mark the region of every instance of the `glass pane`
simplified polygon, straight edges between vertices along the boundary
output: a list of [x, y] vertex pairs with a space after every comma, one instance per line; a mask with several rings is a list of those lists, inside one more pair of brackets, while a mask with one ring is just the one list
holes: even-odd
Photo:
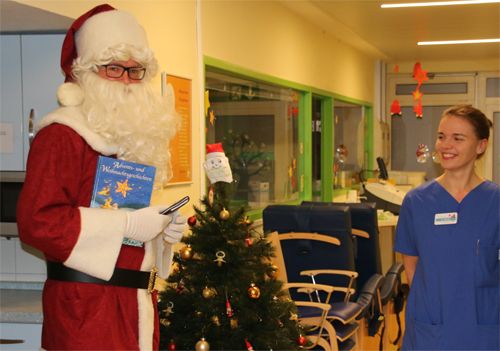
[[487, 78], [486, 83], [486, 96], [489, 97], [500, 97], [500, 77], [496, 77], [494, 78]]
[[[429, 83], [425, 83], [421, 85], [420, 90], [423, 94], [467, 94], [467, 82], [462, 83], [439, 83], [435, 84]], [[416, 90], [417, 84], [397, 84], [396, 87], [396, 95], [411, 95]]]
[[436, 138], [439, 121], [442, 113], [448, 106], [423, 106], [423, 118], [416, 118], [412, 107], [402, 107], [402, 117], [393, 117], [391, 123], [391, 158], [389, 168], [394, 171], [421, 172], [425, 172], [426, 179], [430, 180], [441, 174], [441, 167], [430, 158], [424, 163], [417, 162], [416, 152], [419, 144], [427, 145], [431, 154], [433, 152]]
[[363, 109], [361, 106], [335, 101], [334, 104], [334, 189], [358, 189], [360, 181], [359, 174], [363, 168], [364, 158], [364, 130]]
[[298, 199], [299, 195], [297, 162], [299, 141], [298, 140], [299, 92], [286, 88], [210, 68], [206, 69], [206, 88], [209, 94], [210, 108], [215, 118], [212, 124], [207, 117], [207, 143], [222, 142], [226, 155], [229, 159], [233, 175], [236, 181], [233, 201], [238, 205], [247, 205], [252, 209], [262, 208], [271, 203], [280, 203]]

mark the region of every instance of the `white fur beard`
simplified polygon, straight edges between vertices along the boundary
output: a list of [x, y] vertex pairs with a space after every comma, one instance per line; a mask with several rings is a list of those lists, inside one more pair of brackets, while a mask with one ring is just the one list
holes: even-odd
[[118, 146], [117, 158], [155, 166], [157, 170], [155, 180], [157, 186], [165, 185], [172, 175], [170, 163], [169, 142], [176, 132], [178, 125], [178, 117], [168, 113], [169, 109], [164, 100], [154, 94], [147, 83], [140, 83], [124, 84], [120, 82], [109, 81], [98, 76], [91, 71], [81, 76], [80, 84], [85, 94], [85, 98], [82, 107], [92, 129], [108, 141]]

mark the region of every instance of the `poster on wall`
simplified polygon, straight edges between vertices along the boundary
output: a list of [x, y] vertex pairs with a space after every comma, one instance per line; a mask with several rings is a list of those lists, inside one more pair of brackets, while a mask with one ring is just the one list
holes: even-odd
[[168, 95], [173, 94], [173, 98], [175, 103], [175, 108], [181, 119], [181, 126], [176, 136], [171, 142], [170, 147], [173, 176], [168, 185], [187, 183], [192, 183], [191, 124], [191, 117], [192, 113], [191, 109], [192, 99], [191, 80], [186, 78], [162, 73], [162, 95]]

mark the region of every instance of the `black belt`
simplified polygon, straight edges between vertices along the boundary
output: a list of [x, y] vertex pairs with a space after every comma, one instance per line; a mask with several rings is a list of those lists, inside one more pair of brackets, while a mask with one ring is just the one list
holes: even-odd
[[47, 261], [47, 279], [70, 282], [79, 282], [126, 287], [140, 289], [147, 289], [149, 293], [154, 290], [155, 281], [158, 270], [154, 269], [150, 272], [141, 271], [118, 268], [115, 268], [112, 276], [110, 280], [103, 280], [65, 266], [61, 263]]

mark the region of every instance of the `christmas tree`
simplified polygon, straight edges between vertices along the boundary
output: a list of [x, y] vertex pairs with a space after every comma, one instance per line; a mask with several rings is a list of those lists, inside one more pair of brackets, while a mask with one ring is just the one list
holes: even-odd
[[212, 183], [207, 195], [201, 200], [201, 207], [194, 207], [195, 213], [188, 221], [191, 233], [182, 239], [183, 246], [174, 257], [173, 268], [167, 282], [167, 288], [161, 293], [158, 306], [160, 313], [160, 348], [169, 350], [297, 350], [307, 342], [297, 320], [296, 307], [282, 288], [283, 283], [276, 279], [277, 268], [273, 263], [274, 249], [264, 236], [252, 229], [252, 222], [245, 214], [244, 208], [229, 208], [232, 175], [220, 144], [215, 144], [220, 149], [213, 153], [220, 160], [207, 159], [205, 167]]

